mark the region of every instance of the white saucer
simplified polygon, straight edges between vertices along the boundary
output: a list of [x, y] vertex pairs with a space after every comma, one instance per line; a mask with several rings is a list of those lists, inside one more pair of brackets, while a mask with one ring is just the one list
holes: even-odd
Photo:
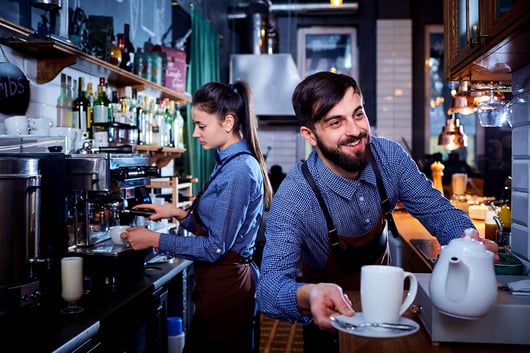
[[[410, 335], [415, 333], [419, 330], [420, 326], [417, 322], [404, 317], [400, 317], [398, 324], [406, 324], [414, 326], [414, 329], [403, 331], [405, 330], [393, 330], [383, 329], [368, 327], [364, 327], [353, 329], [346, 328], [342, 327], [334, 321], [331, 321], [332, 326], [338, 330], [350, 334], [363, 337], [376, 338], [393, 338], [405, 336]], [[364, 322], [362, 312], [356, 312], [354, 316], [350, 317], [342, 315], [337, 316], [337, 318], [345, 322], [353, 324], [360, 324]]]

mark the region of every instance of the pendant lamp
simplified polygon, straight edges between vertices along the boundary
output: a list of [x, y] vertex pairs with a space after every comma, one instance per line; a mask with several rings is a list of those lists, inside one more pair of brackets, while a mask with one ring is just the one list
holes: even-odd
[[453, 150], [457, 149], [461, 147], [467, 147], [467, 137], [464, 132], [463, 127], [460, 123], [459, 119], [455, 117], [454, 113], [447, 119], [441, 133], [438, 138], [438, 145], [446, 148], [449, 150]]
[[476, 109], [474, 102], [474, 97], [470, 93], [469, 89], [470, 83], [469, 81], [461, 81], [459, 84], [458, 91], [453, 97], [453, 105], [449, 110], [449, 114], [456, 113], [463, 115], [469, 115], [475, 113]]

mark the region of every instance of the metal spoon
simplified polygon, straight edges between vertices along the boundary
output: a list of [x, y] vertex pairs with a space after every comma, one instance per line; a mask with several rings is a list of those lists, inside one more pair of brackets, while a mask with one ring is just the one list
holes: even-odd
[[342, 328], [354, 330], [359, 328], [368, 327], [375, 327], [406, 331], [415, 329], [416, 327], [412, 325], [405, 324], [385, 323], [370, 322], [356, 323], [356, 324], [344, 321], [336, 317], [332, 316], [330, 320], [338, 324]]

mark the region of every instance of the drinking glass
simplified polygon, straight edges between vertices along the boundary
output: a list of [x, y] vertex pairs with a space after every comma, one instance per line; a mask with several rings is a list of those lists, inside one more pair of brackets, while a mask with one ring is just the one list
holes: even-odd
[[488, 100], [478, 104], [476, 113], [479, 119], [481, 126], [486, 127], [499, 127], [503, 126], [506, 122], [507, 117], [506, 106], [505, 102], [496, 98], [495, 96], [493, 86], [490, 90], [490, 96]]
[[81, 299], [83, 292], [83, 257], [65, 257], [61, 259], [61, 276], [62, 290], [61, 294], [63, 299], [67, 302], [67, 306], [60, 310], [65, 314], [76, 314], [82, 312], [84, 309], [78, 305], [78, 301]]

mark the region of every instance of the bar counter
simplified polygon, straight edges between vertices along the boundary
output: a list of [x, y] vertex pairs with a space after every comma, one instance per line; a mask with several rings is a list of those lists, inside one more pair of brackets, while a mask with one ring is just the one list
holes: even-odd
[[[416, 321], [421, 325], [419, 331], [413, 334], [396, 338], [369, 338], [351, 335], [340, 331], [339, 336], [340, 353], [360, 353], [373, 352], [396, 353], [407, 353], [416, 352], [427, 353], [431, 352], [436, 353], [481, 353], [530, 352], [530, 346], [526, 345], [481, 344], [477, 343], [441, 343], [433, 344], [428, 333], [422, 325], [421, 321], [408, 309], [403, 316]], [[359, 291], [346, 291], [352, 301], [354, 310], [361, 312], [360, 295]], [[495, 326], [490, 329], [494, 330]]]
[[134, 329], [142, 324], [153, 311], [153, 294], [160, 288], [167, 285], [181, 274], [191, 265], [190, 261], [174, 257], [171, 262], [147, 265], [144, 270], [124, 281], [114, 288], [103, 287], [95, 288], [83, 296], [79, 303], [85, 310], [78, 314], [66, 315], [59, 312], [66, 303], [59, 297], [56, 302], [10, 313], [0, 318], [0, 335], [3, 348], [10, 347], [18, 352], [30, 352], [37, 353], [90, 351], [79, 348], [91, 341], [97, 342], [100, 347], [94, 351], [108, 352], [115, 351], [122, 346], [124, 341], [134, 334]]
[[[438, 257], [440, 250], [440, 245], [436, 238], [430, 234], [426, 228], [415, 218], [403, 209], [399, 209], [393, 212], [393, 216], [399, 232], [405, 242], [403, 250], [403, 268], [408, 271], [413, 272], [432, 272], [434, 262]], [[485, 228], [484, 221], [473, 219], [472, 220], [480, 235], [484, 237]]]
[[[427, 352], [446, 353], [480, 353], [515, 352], [530, 352], [530, 346], [526, 345], [488, 344], [481, 343], [447, 342], [432, 342], [430, 335], [423, 325], [418, 314], [409, 309], [403, 316], [418, 322], [420, 326], [419, 331], [413, 334], [396, 338], [367, 338], [339, 332], [340, 353], [380, 352], [391, 353]], [[398, 229], [404, 241], [403, 248], [403, 269], [415, 273], [431, 273], [440, 251], [440, 245], [435, 237], [430, 234], [421, 223], [405, 210], [396, 210], [393, 214]], [[346, 291], [352, 301], [354, 310], [361, 312], [360, 295], [359, 291]], [[480, 234], [484, 237], [484, 221], [472, 219]], [[502, 326], [502, 321], [497, 324]], [[490, 328], [495, 331], [495, 326]]]

